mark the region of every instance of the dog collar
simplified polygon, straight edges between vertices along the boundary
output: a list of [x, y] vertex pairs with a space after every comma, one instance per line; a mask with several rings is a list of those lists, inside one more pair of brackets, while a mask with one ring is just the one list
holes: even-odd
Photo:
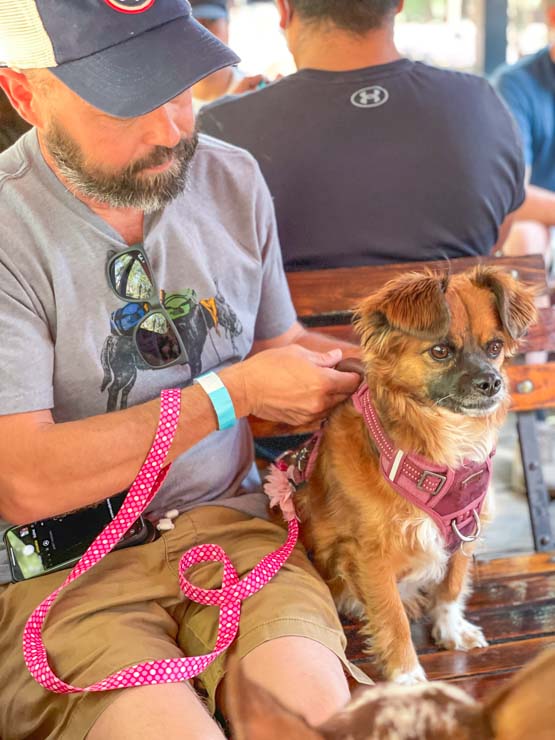
[[474, 541], [479, 537], [481, 528], [479, 517], [491, 477], [491, 458], [496, 453], [494, 449], [483, 463], [465, 460], [462, 466], [455, 470], [444, 466], [439, 466], [422, 456], [396, 447], [383, 428], [373, 405], [367, 383], [363, 383], [352, 397], [354, 407], [362, 416], [366, 426], [379, 451], [381, 474], [389, 485], [399, 494], [430, 516], [438, 526], [450, 551], [454, 551], [461, 543]]

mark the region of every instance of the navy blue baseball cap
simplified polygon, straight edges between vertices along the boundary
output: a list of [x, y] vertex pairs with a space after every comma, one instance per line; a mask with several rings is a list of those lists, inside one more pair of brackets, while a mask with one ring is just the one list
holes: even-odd
[[193, 18], [190, 3], [185, 0], [16, 0], [0, 3], [0, 64], [18, 70], [46, 68], [89, 104], [113, 116], [127, 118], [143, 115], [166, 103], [212, 72], [240, 61], [236, 54], [209, 32]]

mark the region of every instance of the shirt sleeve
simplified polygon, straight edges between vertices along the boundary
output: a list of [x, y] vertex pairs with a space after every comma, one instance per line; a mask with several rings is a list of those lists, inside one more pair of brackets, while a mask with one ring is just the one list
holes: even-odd
[[2, 340], [2, 360], [0, 364], [0, 415], [33, 411], [53, 407], [53, 391], [54, 345], [47, 322], [30, 287], [22, 279], [13, 263], [0, 251], [0, 336]]
[[284, 269], [273, 202], [267, 185], [257, 164], [256, 166], [257, 178], [256, 204], [256, 225], [261, 252], [262, 264], [262, 282], [260, 302], [255, 327], [255, 340], [261, 340], [272, 339], [286, 332], [294, 323], [297, 317], [291, 298]]

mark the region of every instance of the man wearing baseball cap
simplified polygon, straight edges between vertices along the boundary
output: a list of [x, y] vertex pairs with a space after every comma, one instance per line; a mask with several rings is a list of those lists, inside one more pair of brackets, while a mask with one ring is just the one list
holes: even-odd
[[[214, 648], [219, 610], [184, 600], [179, 591], [176, 566], [183, 551], [206, 541], [223, 546], [241, 577], [284, 541], [284, 530], [270, 523], [253, 460], [252, 442], [246, 418], [249, 414], [293, 424], [316, 420], [357, 388], [359, 375], [334, 370], [342, 352], [334, 341], [308, 334], [297, 322], [282, 268], [272, 203], [255, 161], [244, 151], [196, 134], [190, 88], [201, 78], [238, 61], [233, 53], [192, 18], [189, 2], [180, 0], [4, 0], [0, 1], [0, 84], [17, 112], [34, 127], [0, 156], [0, 439], [0, 528], [46, 520], [96, 503], [130, 487], [151, 446], [158, 421], [161, 389], [180, 387], [182, 413], [167, 461], [174, 465], [146, 514], [155, 523], [174, 510], [179, 514], [155, 542], [110, 553], [60, 595], [48, 617], [44, 637], [51, 666], [63, 680], [81, 688], [141, 661], [210, 653]], [[184, 682], [88, 693], [50, 694], [27, 673], [21, 649], [23, 628], [29, 615], [68, 575], [45, 566], [41, 576], [22, 580], [2, 547], [0, 557], [0, 647], [4, 677], [0, 691], [0, 736], [4, 739], [221, 738], [222, 733], [190, 686]], [[242, 605], [239, 635], [230, 650], [242, 663], [247, 674], [312, 723], [320, 722], [349, 698], [345, 669], [359, 680], [368, 681], [344, 656], [344, 636], [329, 592], [299, 546], [274, 579]], [[225, 700], [227, 654], [221, 655], [197, 680], [211, 712]], [[195, 575], [197, 586], [220, 588], [220, 567], [206, 564]], [[55, 543], [36, 543], [63, 560], [64, 535]], [[208, 372], [212, 382], [191, 383]]]

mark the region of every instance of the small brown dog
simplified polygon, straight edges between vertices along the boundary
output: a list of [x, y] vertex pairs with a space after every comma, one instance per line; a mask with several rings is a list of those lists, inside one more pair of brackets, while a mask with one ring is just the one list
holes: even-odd
[[463, 608], [468, 589], [469, 553], [490, 508], [485, 500], [490, 474], [490, 461], [509, 403], [503, 364], [517, 349], [518, 341], [535, 318], [534, 292], [499, 269], [477, 268], [452, 277], [426, 273], [411, 273], [394, 280], [364, 301], [357, 309], [355, 323], [360, 339], [368, 392], [359, 393], [358, 411], [350, 400], [334, 409], [325, 427], [315, 465], [307, 484], [297, 490], [294, 500], [304, 544], [334, 595], [339, 611], [364, 620], [366, 632], [387, 680], [408, 684], [426, 680], [411, 639], [408, 616], [419, 616], [424, 607], [432, 620], [434, 640], [445, 648], [465, 650], [487, 645], [481, 630], [464, 619]]
[[443, 681], [409, 687], [384, 684], [360, 690], [346, 707], [317, 728], [310, 727], [303, 718], [286, 708], [266, 690], [249, 680], [237, 663], [230, 671], [229, 710], [234, 740], [496, 740], [551, 740], [555, 723], [555, 698], [552, 690], [555, 680], [555, 649], [543, 653], [517, 674], [501, 689], [489, 695], [484, 702], [478, 702], [458, 688]]

